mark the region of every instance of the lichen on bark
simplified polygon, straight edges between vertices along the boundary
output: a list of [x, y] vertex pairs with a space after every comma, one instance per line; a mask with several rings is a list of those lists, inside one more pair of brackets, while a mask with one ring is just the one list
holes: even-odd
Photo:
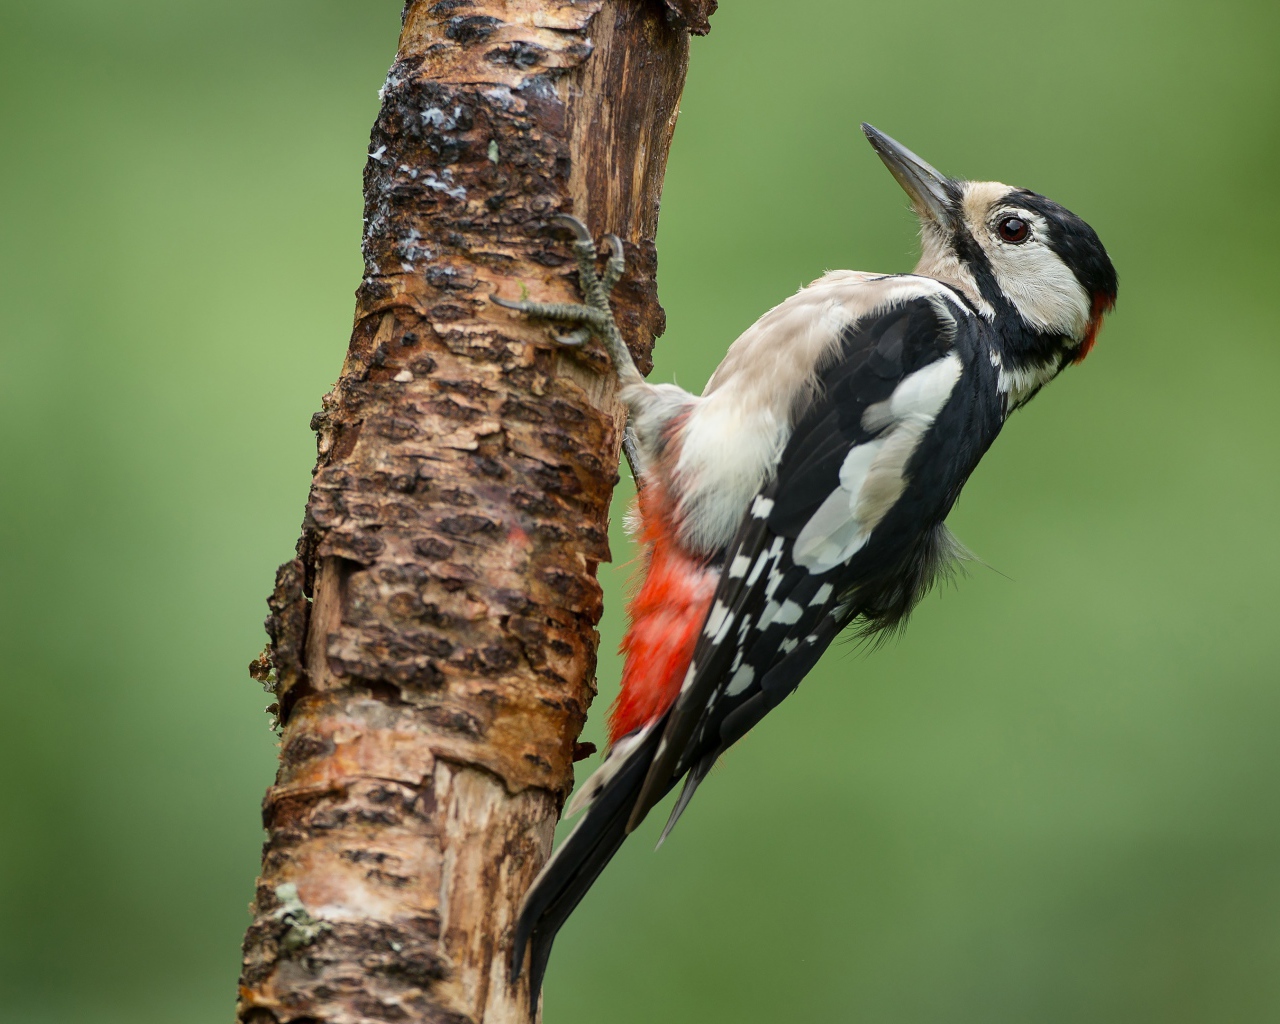
[[656, 296], [655, 230], [660, 189], [686, 65], [689, 31], [705, 32], [709, 0], [410, 0], [372, 137], [365, 173], [364, 273], [342, 375], [314, 418], [319, 457], [296, 558], [281, 567], [269, 603], [269, 656], [254, 671], [274, 687], [282, 729], [279, 772], [262, 805], [268, 835], [245, 949], [237, 1016], [241, 1022], [527, 1021], [527, 988], [508, 984], [504, 962], [518, 901], [549, 851], [554, 823], [572, 782], [573, 749], [592, 697], [601, 600], [596, 567], [608, 557], [607, 520], [623, 420], [602, 350], [565, 354], [546, 330], [488, 302], [491, 293], [561, 302], [575, 298], [570, 250], [548, 221], [566, 211], [624, 239], [630, 271], [614, 296], [619, 323], [644, 371], [664, 318]]

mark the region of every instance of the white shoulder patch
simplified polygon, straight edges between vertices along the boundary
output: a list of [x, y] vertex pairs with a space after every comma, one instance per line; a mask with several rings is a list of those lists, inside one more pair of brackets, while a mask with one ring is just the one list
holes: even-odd
[[962, 371], [962, 364], [959, 354], [953, 353], [907, 376], [901, 381], [888, 400], [871, 405], [865, 410], [862, 423], [865, 430], [875, 431], [912, 416], [923, 416], [932, 421], [946, 402]]
[[868, 431], [881, 431], [880, 436], [849, 451], [841, 467], [838, 487], [826, 498], [797, 536], [792, 554], [794, 562], [813, 573], [823, 573], [848, 560], [867, 543], [871, 533], [907, 487], [906, 466], [924, 434], [948, 400], [963, 370], [959, 355], [953, 353], [902, 379], [889, 399], [866, 408], [862, 424]]

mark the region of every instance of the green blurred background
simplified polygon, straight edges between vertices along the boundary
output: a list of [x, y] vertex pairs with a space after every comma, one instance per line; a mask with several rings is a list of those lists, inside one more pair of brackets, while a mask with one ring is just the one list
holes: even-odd
[[[796, 696], [729, 755], [660, 855], [651, 853], [661, 814], [619, 856], [562, 934], [546, 986], [548, 1022], [1266, 1022], [1280, 1020], [1280, 684], [1276, 667], [1278, 523], [1277, 161], [1280, 156], [1280, 7], [1273, 3], [873, 4], [834, 0], [724, 0], [710, 38], [697, 40], [663, 203], [660, 291], [671, 322], [655, 375], [699, 389], [728, 342], [760, 312], [827, 268], [909, 269], [915, 231], [901, 194], [855, 129], [866, 118], [950, 173], [1025, 184], [1067, 204], [1096, 226], [1121, 272], [1121, 300], [1092, 357], [1018, 416], [971, 482], [951, 523], [987, 564], [924, 605], [904, 639], [877, 653], [835, 648]], [[244, 670], [261, 646], [265, 593], [296, 538], [315, 449], [306, 423], [341, 366], [359, 273], [360, 175], [378, 90], [394, 50], [401, 0], [117, 0], [0, 5], [0, 531], [4, 826], [0, 830], [0, 1019], [9, 1022], [227, 1022], [261, 837], [258, 804], [275, 762], [262, 694]], [[603, 646], [617, 645], [628, 549], [617, 534]], [[588, 738], [598, 739], [619, 666], [606, 656]]]

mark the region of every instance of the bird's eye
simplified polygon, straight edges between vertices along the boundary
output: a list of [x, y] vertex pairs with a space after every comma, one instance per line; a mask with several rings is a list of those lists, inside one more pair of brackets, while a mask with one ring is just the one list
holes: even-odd
[[997, 229], [1000, 236], [1004, 241], [1015, 244], [1024, 242], [1029, 234], [1029, 224], [1021, 218], [1014, 216], [1004, 217], [999, 223]]

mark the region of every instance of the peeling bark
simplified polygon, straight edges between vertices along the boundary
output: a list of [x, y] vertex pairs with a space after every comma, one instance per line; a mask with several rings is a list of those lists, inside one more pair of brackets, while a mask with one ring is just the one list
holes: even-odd
[[660, 190], [687, 62], [688, 32], [704, 33], [714, 0], [410, 0], [372, 137], [365, 175], [365, 271], [342, 375], [313, 420], [319, 454], [297, 557], [280, 568], [269, 606], [270, 647], [252, 670], [275, 691], [282, 732], [279, 772], [263, 803], [268, 836], [245, 948], [237, 1019], [245, 1024], [412, 1021], [523, 1022], [530, 1018], [527, 986], [507, 983], [509, 932], [522, 895], [550, 850], [553, 826], [570, 787], [575, 743], [592, 697], [601, 601], [596, 566], [609, 558], [607, 520], [621, 437], [622, 414], [604, 353], [596, 344], [572, 355], [558, 349], [547, 329], [489, 303], [491, 293], [553, 301], [576, 300], [569, 244], [547, 226], [554, 213], [571, 212], [624, 240], [630, 270], [614, 295], [618, 321], [644, 371], [664, 317], [656, 295], [655, 235]]

